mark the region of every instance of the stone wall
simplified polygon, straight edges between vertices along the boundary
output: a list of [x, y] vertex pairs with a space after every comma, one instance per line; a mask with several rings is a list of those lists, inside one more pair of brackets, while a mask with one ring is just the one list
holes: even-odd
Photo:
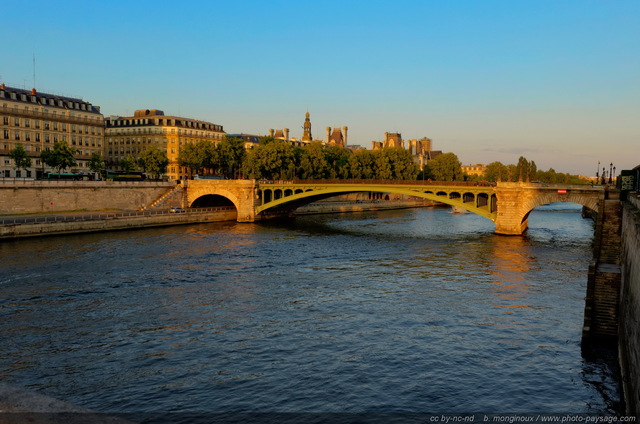
[[30, 223], [0, 226], [0, 240], [30, 237], [81, 233], [86, 232], [96, 232], [118, 230], [129, 230], [154, 227], [213, 222], [234, 221], [238, 218], [235, 209], [225, 210], [215, 210], [216, 208], [199, 212], [167, 213], [142, 216], [127, 216], [83, 221], [83, 220], [40, 223]]
[[619, 350], [626, 404], [628, 413], [640, 418], [640, 196], [636, 193], [631, 194], [623, 206], [621, 261], [622, 280], [620, 310], [619, 341]]
[[39, 213], [55, 213], [73, 211], [132, 210], [139, 210], [151, 204], [173, 188], [176, 184], [164, 182], [120, 182], [98, 181], [62, 181], [58, 182], [44, 181], [0, 182], [0, 215]]

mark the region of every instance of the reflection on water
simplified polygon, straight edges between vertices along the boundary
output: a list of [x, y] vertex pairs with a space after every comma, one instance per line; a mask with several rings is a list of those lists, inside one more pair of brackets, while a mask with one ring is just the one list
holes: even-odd
[[116, 412], [218, 411], [341, 412], [383, 411], [612, 412], [619, 401], [614, 369], [608, 361], [581, 358], [580, 342], [584, 296], [593, 227], [577, 213], [543, 209], [530, 214], [530, 231], [523, 237], [496, 236], [491, 221], [471, 214], [453, 215], [444, 209], [419, 209], [344, 215], [307, 216], [285, 223], [246, 224], [224, 223], [0, 243], [0, 379], [100, 410]]

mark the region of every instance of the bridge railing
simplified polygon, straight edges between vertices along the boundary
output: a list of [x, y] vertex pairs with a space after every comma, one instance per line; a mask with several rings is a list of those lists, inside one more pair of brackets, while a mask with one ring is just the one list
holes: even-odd
[[296, 179], [292, 180], [269, 180], [264, 179], [255, 181], [260, 185], [268, 185], [272, 184], [285, 185], [291, 184], [300, 185], [337, 184], [345, 184], [352, 185], [356, 184], [367, 185], [409, 185], [432, 186], [455, 186], [478, 187], [493, 187], [497, 184], [493, 182], [448, 181], [400, 180], [385, 180], [363, 179], [332, 179], [300, 180]]

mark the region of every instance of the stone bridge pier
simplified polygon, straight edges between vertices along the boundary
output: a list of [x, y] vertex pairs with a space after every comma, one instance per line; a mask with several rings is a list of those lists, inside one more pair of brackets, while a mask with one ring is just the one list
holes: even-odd
[[594, 211], [598, 211], [598, 203], [604, 196], [603, 189], [595, 190], [589, 186], [566, 186], [562, 188], [555, 188], [536, 183], [498, 183], [495, 189], [498, 200], [498, 209], [495, 221], [497, 234], [510, 235], [522, 235], [528, 227], [528, 221], [529, 215], [534, 208], [556, 202], [569, 202], [582, 205]]
[[[258, 200], [256, 196], [256, 185], [254, 180], [184, 180], [186, 194], [183, 204], [184, 207], [191, 207], [196, 200], [208, 196], [217, 196], [223, 197], [231, 201], [237, 210], [237, 222], [254, 222], [256, 219], [256, 207]], [[212, 191], [217, 194], [212, 195]]]

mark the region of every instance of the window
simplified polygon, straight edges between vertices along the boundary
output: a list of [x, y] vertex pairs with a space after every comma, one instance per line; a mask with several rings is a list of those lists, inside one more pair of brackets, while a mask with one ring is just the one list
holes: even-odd
[[35, 128], [39, 129], [40, 127], [40, 120], [35, 120]]
[[26, 118], [25, 121], [25, 127], [29, 128], [30, 126], [30, 119]]
[[16, 140], [20, 140], [20, 133], [19, 131], [15, 131], [14, 139]]
[[20, 123], [19, 118], [15, 117], [14, 120], [14, 125], [16, 126], [20, 126]]
[[3, 119], [3, 124], [5, 125], [9, 125], [9, 117], [7, 116], [6, 115]]
[[4, 172], [4, 176], [5, 178], [9, 178], [11, 177], [11, 173], [10, 170], [5, 170]]
[[19, 178], [23, 175], [21, 175], [22, 173], [22, 171], [20, 170], [16, 170], [16, 177]]
[[26, 132], [25, 135], [25, 141], [30, 141], [30, 132]]
[[36, 142], [40, 142], [40, 133], [35, 133], [35, 140]]
[[4, 139], [9, 139], [9, 130], [4, 130]]

